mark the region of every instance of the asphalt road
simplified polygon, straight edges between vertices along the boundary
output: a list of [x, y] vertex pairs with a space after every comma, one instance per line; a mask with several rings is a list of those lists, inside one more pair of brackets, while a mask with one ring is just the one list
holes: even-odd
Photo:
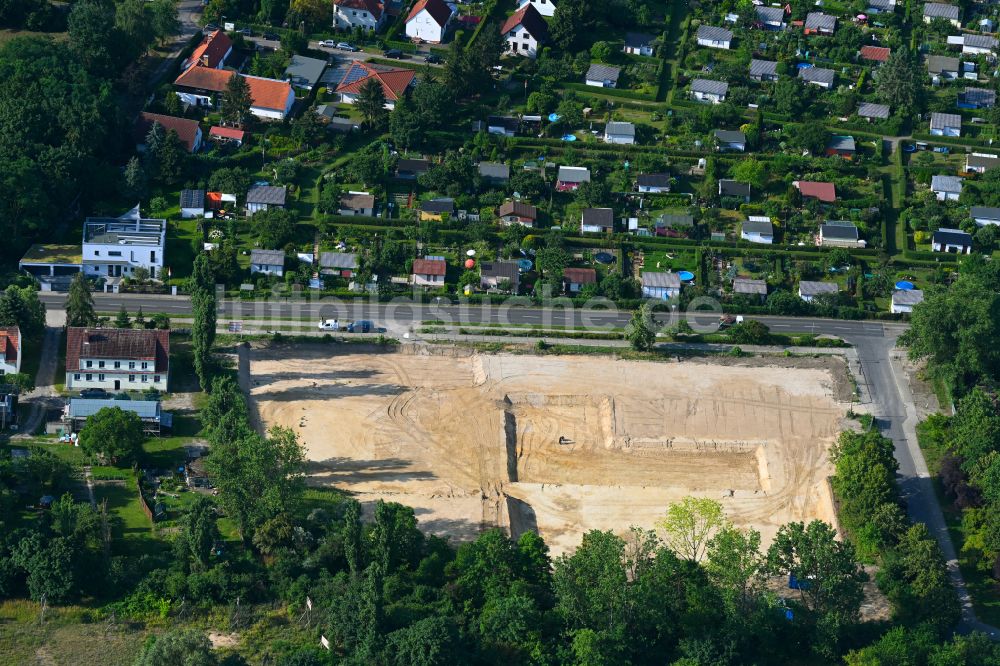
[[[862, 376], [858, 378], [863, 394], [871, 400], [871, 410], [878, 428], [894, 442], [900, 488], [911, 520], [925, 524], [942, 549], [962, 605], [961, 631], [982, 630], [994, 637], [1000, 636], [997, 629], [979, 622], [973, 612], [970, 596], [958, 568], [956, 555], [915, 434], [917, 416], [905, 377], [892, 360], [897, 338], [906, 328], [904, 324], [864, 321], [762, 316], [752, 317], [776, 332], [826, 334], [841, 337], [853, 345], [857, 352]], [[542, 327], [563, 326], [604, 328], [625, 326], [632, 316], [628, 311], [530, 306], [387, 303], [366, 302], [360, 298], [351, 302], [339, 300], [251, 302], [220, 298], [219, 319], [263, 321], [270, 319], [318, 320], [323, 319], [369, 319], [395, 333], [419, 326], [422, 321], [441, 320], [452, 325], [483, 323], [530, 324]], [[126, 294], [94, 294], [95, 306], [99, 311], [114, 312], [123, 306], [133, 314], [140, 306], [146, 315], [161, 312], [171, 315], [188, 315], [192, 312], [188, 297]], [[62, 308], [66, 294], [44, 292], [40, 298], [50, 308]], [[692, 324], [715, 325], [719, 321], [717, 312], [688, 318]], [[656, 316], [661, 323], [670, 323], [670, 314]]]

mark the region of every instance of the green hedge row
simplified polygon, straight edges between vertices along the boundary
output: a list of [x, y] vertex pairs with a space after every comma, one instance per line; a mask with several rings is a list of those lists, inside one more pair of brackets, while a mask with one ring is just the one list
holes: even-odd
[[[656, 103], [656, 96], [645, 93], [641, 93], [613, 88], [597, 88], [584, 83], [568, 82], [564, 82], [561, 86], [567, 89], [581, 92], [625, 99], [644, 101]], [[640, 109], [648, 110], [647, 106]]]

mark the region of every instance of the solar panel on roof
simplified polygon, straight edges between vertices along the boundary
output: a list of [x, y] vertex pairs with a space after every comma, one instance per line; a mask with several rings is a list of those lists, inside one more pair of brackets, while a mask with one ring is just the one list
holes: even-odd
[[352, 66], [347, 72], [341, 85], [348, 85], [369, 76], [369, 73], [362, 68], [357, 66]]

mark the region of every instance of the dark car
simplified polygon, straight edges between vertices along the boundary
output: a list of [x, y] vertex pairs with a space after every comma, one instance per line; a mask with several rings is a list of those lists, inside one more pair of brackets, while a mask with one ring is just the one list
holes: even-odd
[[436, 64], [441, 62], [441, 58], [435, 54], [431, 53], [424, 56], [424, 61], [431, 64]]
[[378, 333], [385, 333], [387, 329], [383, 327], [375, 327], [374, 323], [370, 320], [360, 320], [351, 323], [347, 327], [347, 332], [352, 333], [369, 333], [373, 332]]
[[88, 388], [83, 390], [79, 393], [82, 398], [93, 399], [106, 399], [110, 397], [108, 393], [104, 389], [98, 388]]
[[204, 28], [204, 32], [213, 32], [219, 29], [219, 26], [213, 23], [208, 23], [210, 24], [206, 24]]
[[280, 36], [275, 33], [268, 32], [262, 35], [263, 39], [270, 41], [280, 41]]
[[401, 50], [397, 49], [389, 49], [384, 52], [384, 56], [388, 58], [395, 59], [402, 59], [404, 56]]
[[252, 29], [248, 28], [244, 28], [237, 31], [244, 36], [248, 37], [253, 36], [253, 32]]

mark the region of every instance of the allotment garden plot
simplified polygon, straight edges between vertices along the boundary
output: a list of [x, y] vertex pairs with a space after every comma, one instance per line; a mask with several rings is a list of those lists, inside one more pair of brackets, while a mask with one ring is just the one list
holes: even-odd
[[729, 366], [697, 361], [658, 363], [580, 356], [489, 355], [449, 348], [413, 349], [385, 352], [355, 346], [289, 345], [251, 351], [251, 395], [264, 424], [293, 427], [308, 448], [311, 484], [332, 484], [353, 494], [368, 507], [380, 498], [413, 506], [423, 529], [463, 540], [492, 525], [508, 526], [514, 534], [535, 528], [557, 553], [573, 549], [585, 531], [596, 528], [625, 532], [631, 524], [652, 529], [668, 503], [689, 494], [719, 499], [733, 523], [757, 527], [768, 542], [779, 525], [792, 520], [833, 519], [834, 513], [827, 481], [831, 468], [826, 451], [838, 432], [847, 406], [835, 400], [833, 369], [770, 366]]

